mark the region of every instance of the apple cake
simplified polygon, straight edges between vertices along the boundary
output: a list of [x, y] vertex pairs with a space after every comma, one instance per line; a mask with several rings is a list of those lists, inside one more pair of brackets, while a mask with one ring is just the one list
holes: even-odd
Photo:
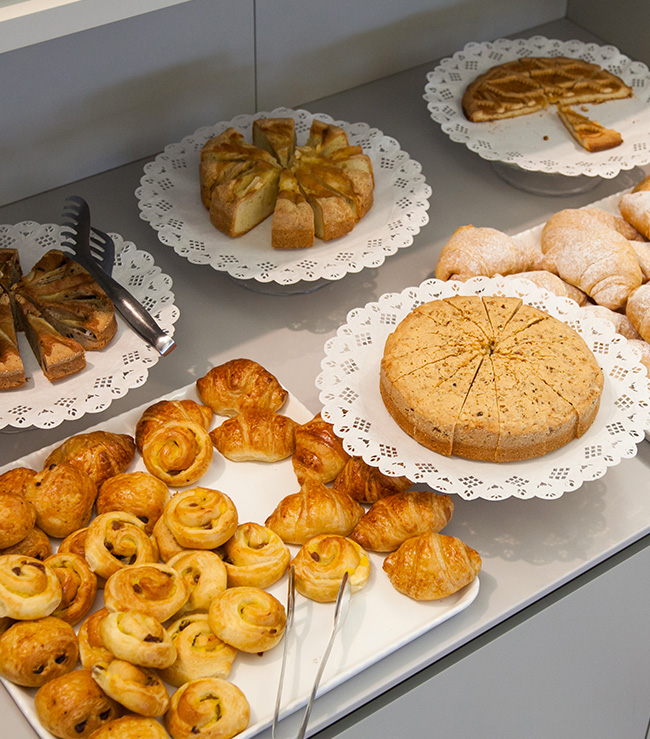
[[538, 457], [563, 446], [586, 432], [597, 414], [604, 383], [603, 373], [589, 347], [576, 331], [552, 316], [515, 298], [496, 296], [456, 296], [422, 304], [408, 314], [387, 338], [380, 373], [380, 392], [387, 410], [402, 429], [420, 443], [438, 453], [485, 461], [504, 462]]

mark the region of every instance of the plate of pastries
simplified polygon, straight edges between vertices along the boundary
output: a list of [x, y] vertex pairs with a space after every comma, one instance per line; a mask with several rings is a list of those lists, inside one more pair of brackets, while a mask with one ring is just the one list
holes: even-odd
[[155, 736], [174, 738], [252, 736], [271, 724], [286, 632], [288, 568], [294, 566], [296, 598], [281, 717], [305, 705], [331, 625], [336, 597], [345, 572], [353, 592], [342, 636], [333, 647], [321, 688], [328, 690], [468, 607], [478, 594], [481, 555], [454, 533], [453, 500], [400, 477], [389, 477], [347, 452], [330, 424], [304, 407], [267, 368], [245, 357], [212, 367], [192, 385], [10, 464], [0, 474], [0, 678], [37, 733], [44, 738]]
[[[0, 428], [52, 428], [67, 420], [78, 419], [86, 413], [104, 411], [113, 400], [145, 382], [150, 369], [160, 356], [122, 321], [109, 298], [93, 277], [60, 247], [63, 239], [59, 225], [25, 222], [0, 227], [3, 246], [0, 250]], [[167, 333], [172, 334], [179, 312], [175, 305], [171, 279], [155, 265], [151, 256], [113, 233], [116, 254], [113, 276], [145, 304]]]
[[628, 58], [613, 47], [571, 40], [563, 41], [536, 36], [529, 39], [499, 39], [493, 42], [467, 44], [462, 50], [443, 60], [427, 77], [424, 97], [432, 117], [453, 140], [462, 143], [485, 159], [517, 166], [528, 171], [568, 175], [586, 175], [613, 178], [622, 171], [647, 164], [650, 156], [643, 144], [648, 126], [650, 91], [650, 74], [646, 65]]
[[239, 280], [285, 286], [342, 278], [350, 272], [381, 265], [388, 256], [412, 243], [413, 237], [426, 222], [430, 193], [419, 164], [401, 149], [397, 141], [365, 123], [350, 123], [302, 110], [281, 108], [204, 127], [177, 143], [168, 146], [154, 161], [147, 164], [137, 194], [142, 218], [152, 225], [162, 242], [193, 263], [206, 264]]
[[327, 344], [318, 383], [324, 414], [351, 449], [389, 474], [402, 474], [444, 492], [472, 498], [502, 499], [512, 496], [554, 498], [604, 474], [608, 467], [634, 456], [650, 425], [650, 205], [650, 177], [631, 189], [584, 208], [559, 210], [543, 224], [513, 237], [490, 227], [467, 225], [458, 228], [443, 246], [432, 279], [350, 312], [347, 322]]

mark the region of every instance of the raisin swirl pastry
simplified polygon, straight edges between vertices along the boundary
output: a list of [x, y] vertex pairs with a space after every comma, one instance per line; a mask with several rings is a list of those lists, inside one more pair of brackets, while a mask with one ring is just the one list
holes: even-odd
[[289, 549], [278, 535], [270, 529], [255, 522], [248, 522], [239, 525], [235, 533], [221, 548], [229, 587], [250, 586], [265, 589], [280, 579], [287, 570], [291, 556]]
[[173, 664], [158, 672], [163, 680], [169, 684], [178, 687], [191, 680], [208, 677], [227, 678], [238, 651], [217, 637], [209, 626], [207, 613], [195, 613], [178, 618], [166, 628], [176, 648], [177, 656]]
[[175, 555], [186, 550], [174, 537], [164, 520], [162, 515], [155, 523], [153, 531], [153, 537], [156, 543], [159, 553], [159, 557], [163, 562], [167, 562]]
[[195, 549], [213, 549], [218, 547], [230, 538], [236, 530], [238, 523], [237, 510], [232, 500], [226, 494], [214, 489], [202, 487], [195, 487], [175, 494], [166, 505], [162, 517], [176, 541], [184, 547]]
[[110, 611], [136, 611], [150, 615], [162, 623], [173, 617], [183, 606], [190, 595], [186, 582], [177, 571], [165, 564], [159, 563], [149, 563], [141, 565], [133, 565], [119, 570], [109, 577], [104, 587], [104, 597], [106, 608]]
[[293, 560], [296, 590], [307, 598], [319, 602], [336, 601], [343, 576], [347, 571], [352, 593], [356, 592], [366, 586], [371, 570], [370, 559], [365, 551], [357, 543], [346, 537], [326, 535], [315, 536], [301, 548]]
[[102, 662], [109, 662], [115, 657], [112, 653], [104, 644], [101, 634], [101, 623], [107, 616], [109, 612], [106, 608], [101, 608], [89, 616], [81, 625], [78, 632], [79, 654], [81, 663], [84, 668], [89, 669], [95, 664]]
[[189, 593], [189, 597], [186, 603], [178, 612], [178, 616], [198, 611], [207, 612], [214, 597], [225, 590], [227, 586], [227, 575], [226, 568], [222, 560], [215, 552], [208, 550], [184, 550], [168, 560], [167, 564], [177, 570], [186, 581]]
[[122, 706], [107, 695], [93, 679], [90, 670], [78, 669], [49, 681], [39, 688], [34, 699], [34, 705], [38, 719], [45, 729], [61, 739], [86, 739], [94, 730], [124, 714]]
[[279, 461], [292, 455], [295, 449], [295, 430], [298, 424], [287, 416], [265, 410], [247, 410], [226, 420], [209, 433], [210, 438], [218, 451], [229, 460], [237, 462], [253, 461], [271, 463]]
[[103, 644], [110, 650], [115, 657], [139, 666], [158, 669], [166, 667], [173, 663], [176, 658], [176, 650], [170, 637], [160, 622], [153, 617], [143, 613], [115, 611], [107, 613], [100, 623], [99, 627]]
[[92, 677], [105, 694], [130, 711], [142, 716], [151, 717], [163, 716], [169, 705], [169, 695], [167, 689], [161, 680], [153, 671], [119, 659], [115, 659], [108, 663], [99, 662], [92, 667]]
[[266, 591], [258, 588], [240, 586], [226, 590], [214, 599], [208, 612], [208, 621], [213, 632], [224, 642], [241, 651], [249, 653], [259, 653], [267, 651], [276, 646], [283, 636], [286, 624], [286, 613], [283, 605], [272, 595]]
[[161, 723], [153, 718], [134, 715], [128, 715], [114, 720], [109, 723], [104, 725], [97, 729], [90, 735], [90, 739], [169, 739], [167, 732]]
[[77, 554], [59, 551], [44, 561], [54, 572], [59, 580], [62, 590], [62, 597], [61, 601], [52, 614], [72, 625], [79, 623], [89, 612], [93, 606], [97, 590], [97, 578], [83, 557]]
[[43, 561], [52, 554], [52, 547], [50, 539], [40, 528], [34, 525], [25, 538], [13, 546], [0, 551], [0, 555], [11, 554], [22, 554]]
[[196, 383], [197, 392], [203, 403], [209, 406], [216, 414], [224, 416], [234, 416], [244, 411], [253, 409], [276, 412], [283, 406], [289, 394], [281, 385], [275, 376], [254, 360], [240, 358], [231, 360], [223, 364], [210, 369], [206, 375], [198, 379]]
[[50, 615], [61, 601], [62, 595], [61, 585], [53, 570], [37, 559], [23, 555], [8, 554], [0, 556], [0, 616], [24, 620], [41, 618]]
[[0, 491], [0, 549], [5, 549], [14, 546], [26, 537], [35, 524], [36, 520], [36, 509], [29, 500], [14, 494]]
[[350, 457], [344, 448], [341, 440], [334, 432], [332, 424], [324, 420], [321, 415], [317, 414], [308, 422], [297, 427], [295, 433], [295, 449], [292, 459], [293, 468], [299, 483], [303, 484], [306, 480], [312, 480], [328, 483], [335, 479], [340, 473]]
[[165, 505], [169, 498], [169, 489], [164, 482], [151, 474], [143, 471], [121, 473], [111, 477], [102, 484], [99, 490], [95, 505], [98, 514], [115, 511], [125, 511], [138, 517], [145, 525], [145, 530], [147, 534], [151, 535], [156, 522], [161, 515]]
[[75, 669], [79, 654], [77, 637], [71, 625], [52, 615], [33, 621], [18, 621], [0, 636], [0, 675], [15, 684], [27, 687], [39, 687], [52, 679]]
[[158, 557], [157, 547], [154, 539], [147, 535], [144, 523], [134, 515], [126, 512], [117, 511], [101, 514], [95, 517], [88, 527], [84, 546], [85, 558], [93, 572], [105, 579], [125, 566], [157, 561]]
[[355, 456], [350, 458], [334, 481], [332, 488], [345, 492], [354, 499], [362, 503], [372, 504], [384, 497], [408, 490], [412, 484], [410, 480], [402, 475], [394, 477], [383, 474], [378, 468], [370, 466], [360, 457]]
[[242, 692], [236, 685], [219, 678], [204, 678], [188, 682], [179, 688], [172, 694], [169, 708], [164, 718], [166, 728], [173, 739], [230, 739], [241, 732], [248, 726], [250, 719], [250, 708], [247, 700]]

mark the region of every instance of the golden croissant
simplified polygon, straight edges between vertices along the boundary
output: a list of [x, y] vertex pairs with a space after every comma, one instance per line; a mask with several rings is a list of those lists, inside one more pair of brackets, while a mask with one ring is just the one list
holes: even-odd
[[359, 502], [372, 504], [384, 497], [407, 490], [412, 484], [410, 480], [403, 476], [392, 477], [384, 474], [377, 468], [367, 464], [361, 457], [355, 456], [350, 458], [334, 481], [332, 488], [345, 492]]
[[341, 440], [334, 432], [332, 424], [325, 420], [318, 414], [307, 423], [297, 427], [295, 433], [295, 451], [292, 458], [292, 462], [295, 473], [300, 484], [307, 480], [315, 480], [326, 483], [335, 479], [342, 470], [350, 456], [344, 448]]
[[288, 417], [274, 412], [263, 410], [248, 410], [226, 420], [209, 434], [214, 445], [223, 456], [235, 462], [249, 461], [274, 462], [291, 456], [295, 448], [295, 430], [298, 424]]

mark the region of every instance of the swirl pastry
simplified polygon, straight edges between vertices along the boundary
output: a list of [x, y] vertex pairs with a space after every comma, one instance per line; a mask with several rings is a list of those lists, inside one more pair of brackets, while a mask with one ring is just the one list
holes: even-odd
[[176, 648], [177, 656], [174, 663], [159, 672], [162, 679], [169, 684], [178, 687], [189, 681], [207, 677], [227, 678], [237, 654], [237, 650], [224, 642], [215, 635], [209, 625], [207, 613], [195, 613], [180, 617], [168, 626], [167, 630]]
[[213, 456], [213, 447], [208, 432], [199, 424], [191, 421], [167, 423], [151, 431], [144, 439], [142, 457], [148, 471], [166, 484], [173, 487], [183, 487], [197, 482], [209, 469]]
[[61, 739], [85, 739], [97, 729], [123, 715], [123, 708], [106, 694], [92, 678], [90, 670], [79, 669], [50, 680], [38, 689], [34, 699], [34, 705], [38, 719], [45, 729]]
[[314, 418], [305, 424], [297, 427], [295, 433], [295, 449], [292, 459], [293, 468], [300, 484], [308, 480], [314, 480], [326, 483], [335, 479], [342, 470], [350, 456], [345, 450], [341, 441], [334, 433], [332, 424], [324, 420], [318, 413]]
[[51, 614], [61, 601], [62, 595], [61, 586], [54, 572], [41, 561], [24, 555], [8, 554], [0, 556], [0, 616], [23, 620], [42, 618]]
[[12, 493], [24, 497], [27, 484], [36, 476], [37, 472], [33, 469], [21, 466], [8, 470], [0, 475], [0, 492]]
[[72, 625], [79, 623], [89, 612], [93, 606], [97, 590], [97, 576], [93, 573], [85, 559], [77, 554], [59, 551], [45, 560], [45, 564], [51, 568], [59, 580], [62, 590], [62, 597], [61, 601], [52, 614]]
[[60, 553], [74, 553], [80, 555], [85, 559], [85, 544], [88, 528], [89, 527], [83, 527], [73, 532], [62, 540], [57, 551]]
[[166, 728], [173, 739], [230, 739], [241, 732], [248, 726], [250, 718], [250, 707], [242, 691], [235, 685], [219, 678], [204, 678], [189, 682], [177, 689], [171, 696], [170, 707], [164, 718]]
[[209, 435], [216, 449], [225, 457], [236, 462], [254, 461], [272, 463], [286, 458], [292, 455], [295, 449], [295, 429], [298, 425], [289, 417], [265, 410], [248, 410], [228, 419], [211, 431]]
[[153, 536], [159, 551], [159, 556], [162, 561], [168, 562], [174, 555], [186, 550], [183, 546], [177, 542], [164, 520], [163, 515], [155, 523], [153, 531]]
[[244, 411], [253, 409], [276, 412], [283, 406], [289, 394], [280, 384], [276, 377], [258, 363], [250, 359], [240, 358], [231, 360], [221, 365], [212, 368], [205, 376], [198, 379], [196, 383], [197, 392], [203, 403], [209, 406], [216, 414], [224, 416], [234, 416]]
[[357, 524], [350, 537], [364, 548], [380, 552], [390, 552], [395, 550], [408, 538], [430, 531], [438, 532], [444, 528], [452, 517], [454, 506], [450, 496], [436, 494], [429, 491], [411, 491], [394, 494], [381, 499], [372, 506]]
[[407, 490], [412, 484], [410, 480], [403, 476], [392, 477], [384, 474], [377, 468], [367, 464], [361, 457], [355, 456], [350, 458], [334, 481], [333, 488], [344, 492], [361, 503], [372, 504], [384, 497]]
[[168, 666], [176, 659], [176, 651], [171, 639], [159, 621], [153, 617], [142, 613], [117, 611], [108, 613], [101, 621], [99, 626], [102, 642], [112, 653], [115, 657], [139, 666], [151, 668], [163, 668]]
[[163, 716], [169, 705], [169, 694], [162, 681], [153, 671], [119, 659], [115, 659], [108, 663], [99, 662], [92, 667], [92, 677], [104, 692], [108, 696], [129, 710], [141, 716], [154, 717]]
[[225, 568], [229, 587], [250, 586], [265, 589], [280, 579], [287, 570], [291, 556], [288, 548], [279, 536], [269, 528], [253, 522], [240, 524], [235, 533], [222, 547]]
[[343, 536], [348, 536], [365, 513], [364, 508], [347, 494], [331, 489], [318, 481], [307, 481], [302, 486], [299, 492], [289, 495], [282, 499], [266, 521], [265, 525], [277, 534], [285, 543], [302, 545], [318, 534], [326, 533]]
[[295, 576], [295, 586], [297, 591], [309, 599], [320, 602], [328, 602], [336, 600], [344, 573], [348, 573], [352, 593], [363, 588], [367, 583], [371, 569], [370, 559], [362, 547], [351, 539], [339, 536], [321, 535], [313, 538], [301, 547], [293, 561]]
[[43, 466], [46, 468], [53, 464], [68, 463], [78, 468], [87, 474], [99, 488], [105, 480], [126, 470], [135, 456], [135, 443], [133, 438], [128, 435], [98, 430], [71, 436], [48, 455]]
[[202, 487], [196, 487], [175, 494], [166, 505], [162, 517], [174, 537], [183, 547], [195, 549], [213, 549], [221, 545], [231, 537], [237, 528], [238, 522], [237, 510], [233, 502], [226, 494], [214, 489]]
[[99, 662], [109, 662], [115, 657], [112, 653], [104, 644], [101, 634], [101, 623], [107, 616], [109, 612], [106, 608], [101, 608], [88, 617], [81, 625], [78, 632], [79, 654], [81, 663], [84, 668], [89, 669], [95, 664]]
[[396, 590], [416, 600], [433, 600], [443, 598], [454, 593], [472, 581], [477, 575], [481, 567], [480, 555], [457, 538], [432, 532], [428, 532], [407, 540], [394, 552], [385, 558], [383, 568]]
[[33, 621], [18, 621], [0, 636], [0, 675], [18, 685], [29, 687], [39, 687], [52, 679], [75, 669], [79, 654], [77, 637], [72, 626], [56, 617], [49, 616]]
[[179, 616], [198, 611], [207, 612], [212, 599], [227, 588], [227, 575], [226, 568], [222, 560], [215, 552], [208, 550], [185, 550], [170, 558], [167, 564], [179, 572], [188, 585], [189, 597], [186, 603], [179, 611], [177, 615]]
[[212, 421], [213, 411], [206, 405], [202, 405], [190, 399], [184, 400], [161, 400], [146, 408], [136, 424], [135, 435], [136, 449], [142, 454], [146, 437], [155, 430], [169, 423], [192, 423], [197, 424], [207, 431]]
[[241, 651], [249, 653], [259, 653], [267, 651], [277, 645], [283, 636], [286, 624], [286, 613], [284, 607], [273, 595], [262, 589], [242, 586], [227, 589], [213, 600], [208, 613], [208, 621], [213, 632], [224, 642]]
[[91, 735], [91, 739], [169, 739], [168, 735], [162, 724], [153, 718], [133, 715], [127, 715], [112, 721], [95, 730]]
[[149, 473], [142, 471], [119, 473], [105, 481], [99, 489], [95, 505], [98, 514], [115, 511], [125, 511], [138, 517], [145, 525], [145, 530], [148, 535], [152, 534], [155, 523], [161, 515], [164, 507], [169, 498], [169, 491], [167, 485], [162, 481]]
[[144, 523], [133, 514], [118, 511], [100, 514], [93, 519], [88, 528], [85, 541], [85, 558], [92, 570], [99, 576], [105, 579], [125, 566], [157, 561], [158, 553], [155, 541], [146, 534]]
[[177, 571], [165, 564], [157, 563], [150, 563], [141, 565], [133, 565], [117, 571], [107, 580], [104, 590], [105, 607], [110, 611], [136, 611], [150, 615], [162, 623], [172, 617], [183, 607], [189, 596], [187, 584]]
[[0, 491], [0, 549], [5, 549], [15, 545], [25, 538], [36, 522], [36, 509], [29, 500], [14, 494]]
[[37, 514], [36, 524], [49, 535], [55, 538], [64, 538], [74, 531], [88, 525], [97, 493], [96, 485], [91, 478], [79, 469], [67, 463], [50, 465], [36, 475], [25, 487], [25, 497], [35, 506]]
[[19, 554], [28, 556], [43, 561], [52, 554], [52, 548], [50, 538], [39, 527], [33, 526], [28, 533], [26, 537], [16, 544], [0, 551], [0, 555], [9, 554]]

